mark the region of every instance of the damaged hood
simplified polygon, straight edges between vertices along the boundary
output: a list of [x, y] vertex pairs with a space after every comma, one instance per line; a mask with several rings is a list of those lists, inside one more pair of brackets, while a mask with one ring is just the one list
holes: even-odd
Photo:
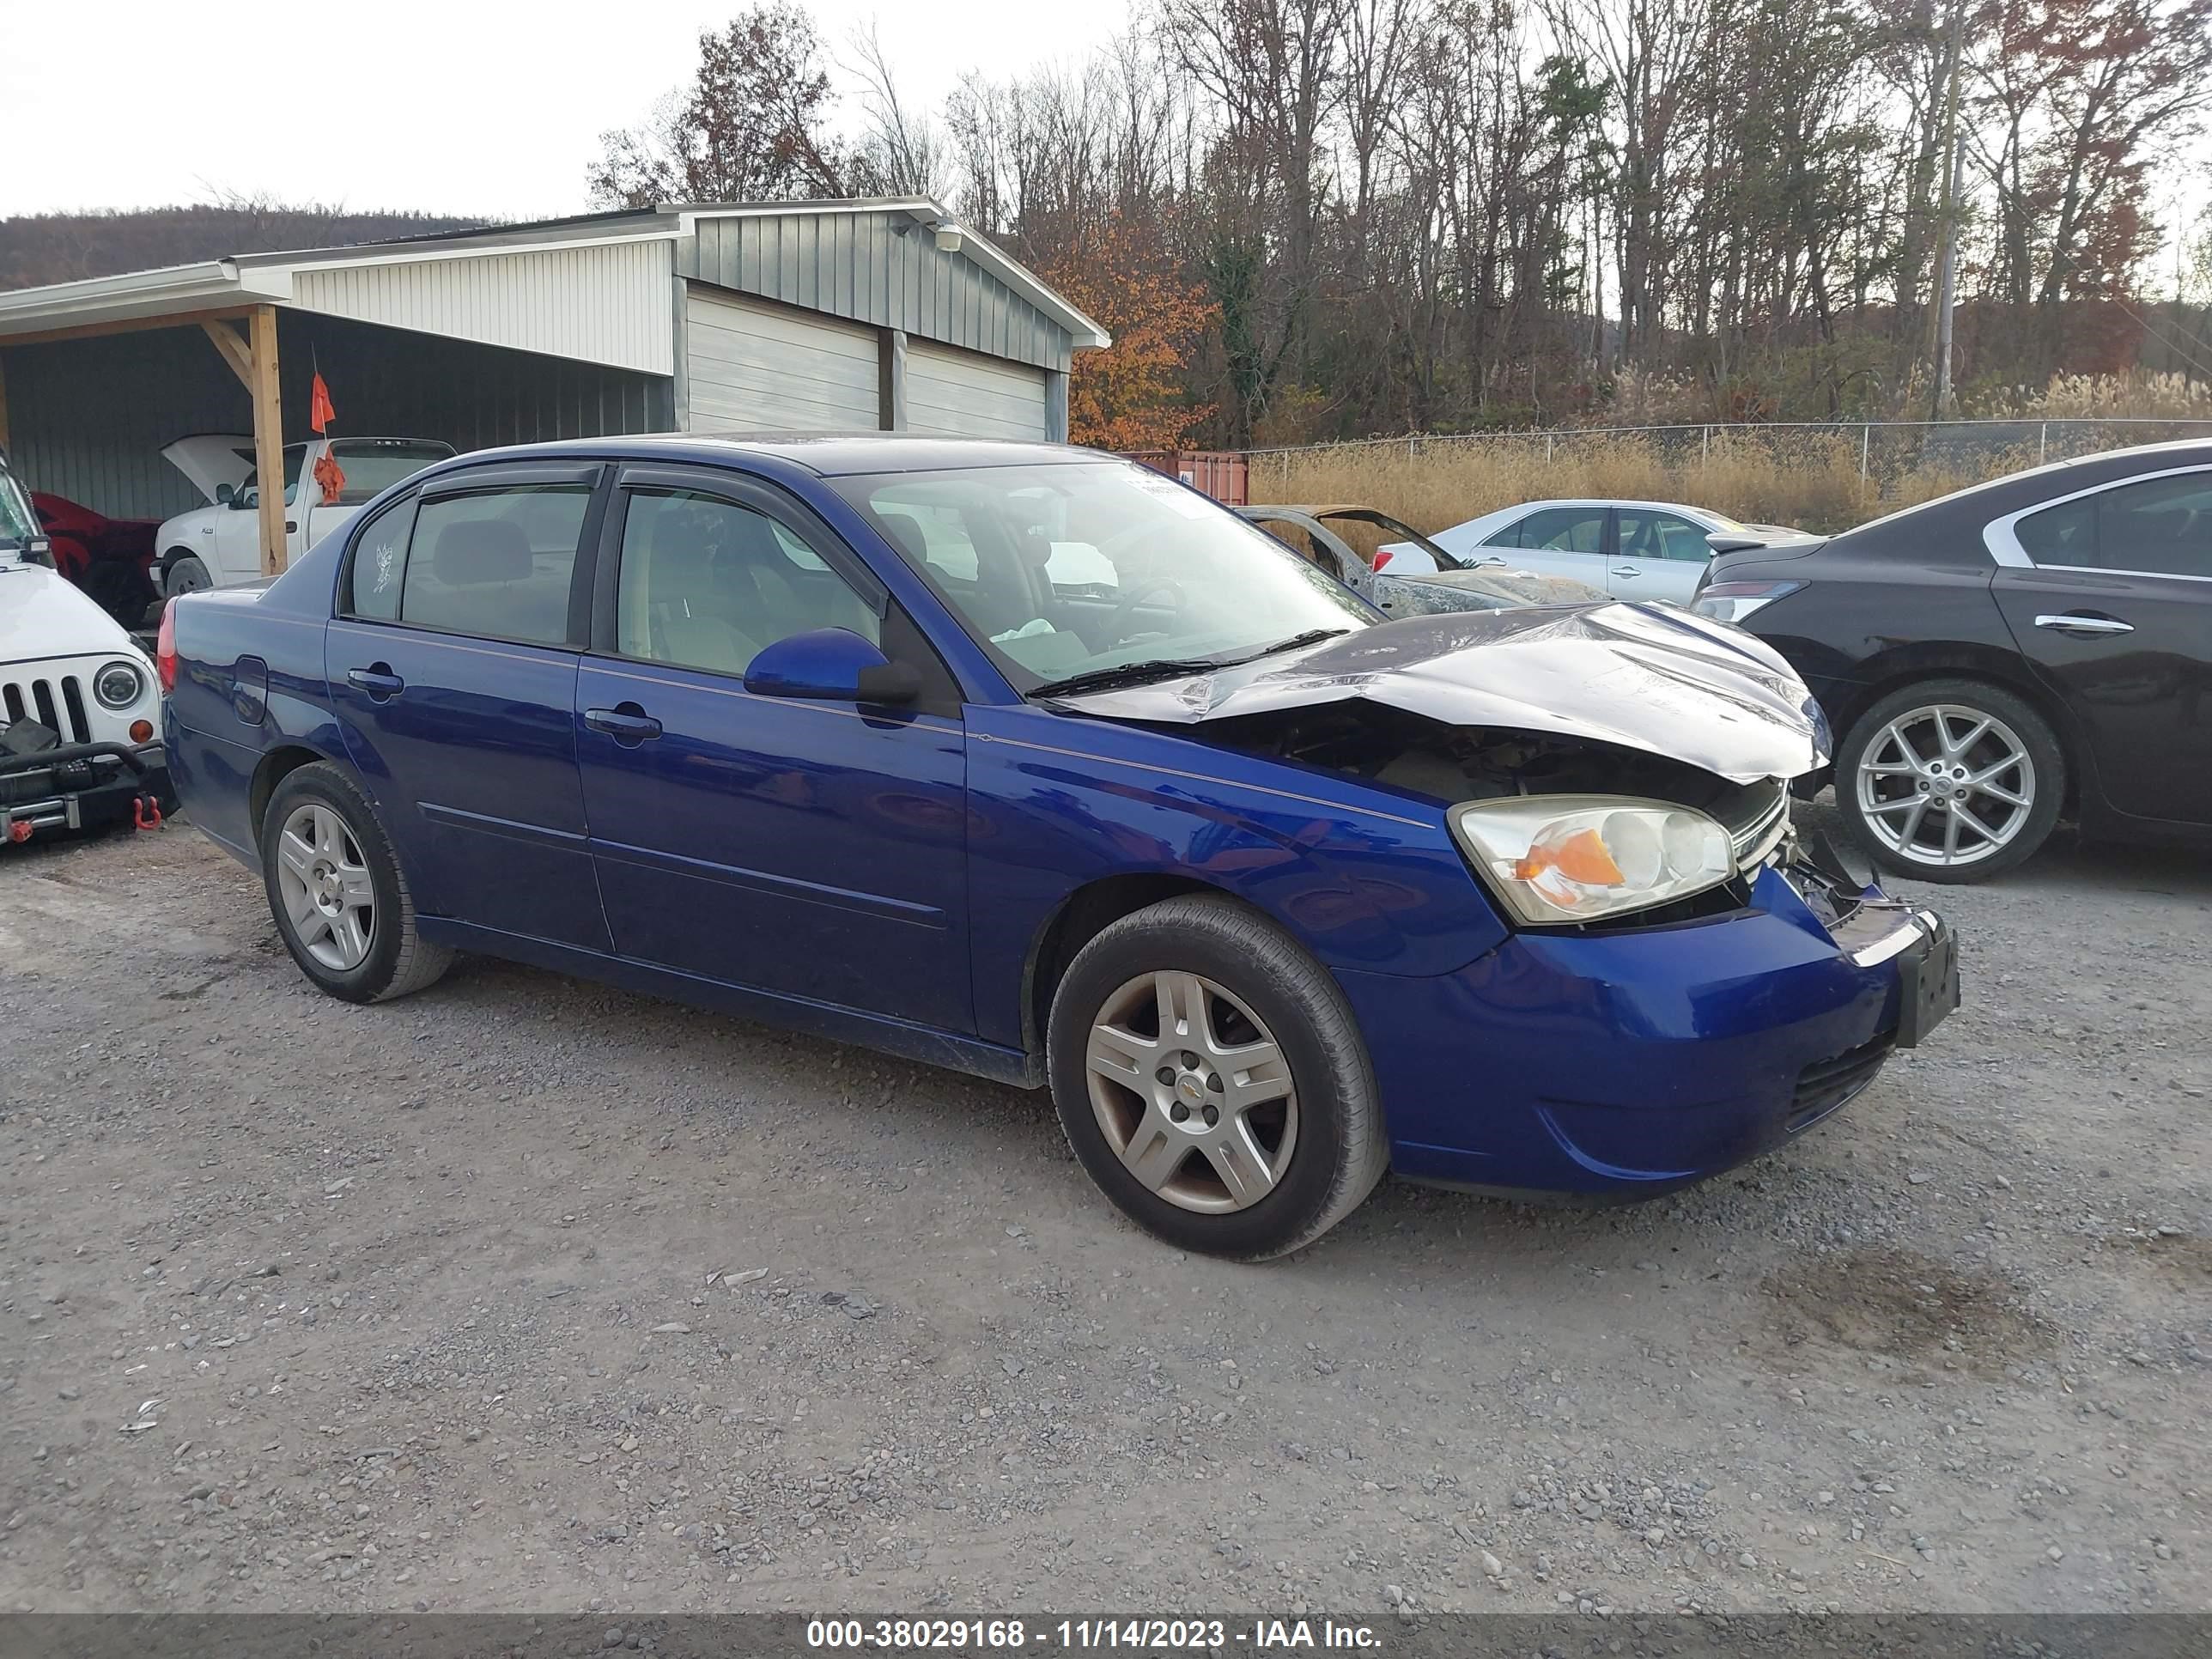
[[1737, 782], [1798, 776], [1826, 763], [1831, 753], [1827, 725], [1807, 688], [1778, 653], [1747, 633], [1671, 607], [1618, 603], [1574, 608], [1544, 607], [1411, 617], [1352, 632], [1307, 649], [1203, 674], [1050, 699], [1054, 706], [1109, 720], [1184, 725], [1361, 698], [1456, 726], [1503, 728], [1580, 737], [1676, 758]]

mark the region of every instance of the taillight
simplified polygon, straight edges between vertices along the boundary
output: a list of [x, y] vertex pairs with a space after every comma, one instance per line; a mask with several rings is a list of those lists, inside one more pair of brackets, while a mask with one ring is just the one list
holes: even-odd
[[1371, 568], [1378, 572], [1383, 569], [1393, 559], [1394, 554], [1391, 550], [1385, 548], [1377, 550], [1373, 560]]
[[1801, 580], [1726, 580], [1708, 583], [1697, 592], [1692, 608], [1696, 613], [1718, 620], [1740, 624], [1761, 608], [1807, 586]]
[[156, 667], [161, 689], [165, 695], [173, 690], [178, 672], [174, 625], [176, 599], [171, 598], [164, 605], [156, 640]]

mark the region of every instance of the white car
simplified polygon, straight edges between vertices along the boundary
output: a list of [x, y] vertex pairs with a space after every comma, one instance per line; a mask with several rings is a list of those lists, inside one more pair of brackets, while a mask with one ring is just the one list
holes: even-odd
[[26, 493], [0, 457], [0, 848], [21, 843], [36, 836], [124, 819], [154, 823], [172, 798], [158, 731], [161, 691], [155, 666], [107, 612], [45, 562], [51, 556]]
[[[164, 596], [257, 580], [262, 576], [258, 521], [259, 492], [253, 440], [241, 434], [194, 434], [171, 443], [161, 452], [211, 503], [167, 520], [157, 532], [155, 570]], [[430, 440], [348, 436], [289, 446], [283, 449], [285, 519], [289, 558], [295, 559], [323, 537], [344, 526], [372, 497], [422, 468], [456, 453], [451, 445]], [[316, 468], [326, 453], [344, 478], [334, 501], [317, 481]]]
[[[1746, 525], [1709, 509], [1674, 503], [1619, 500], [1551, 500], [1518, 504], [1436, 532], [1432, 540], [1462, 559], [1504, 558], [1518, 567], [1576, 580], [1622, 599], [1659, 599], [1688, 605], [1707, 563], [1717, 552], [1808, 539], [1803, 532], [1781, 526]], [[1399, 573], [1396, 560], [1419, 554], [1417, 548], [1394, 547], [1394, 574]]]

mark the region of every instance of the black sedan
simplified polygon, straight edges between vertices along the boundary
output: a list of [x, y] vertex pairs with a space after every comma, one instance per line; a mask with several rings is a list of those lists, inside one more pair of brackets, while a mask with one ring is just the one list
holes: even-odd
[[1889, 870], [1942, 883], [1978, 880], [2025, 860], [2066, 816], [2094, 839], [2212, 843], [2212, 441], [2104, 453], [2025, 471], [1883, 518], [1821, 543], [1734, 552], [1715, 560], [1694, 603], [1698, 612], [1744, 625], [1786, 655], [1814, 693], [1837, 735], [1833, 775], [1839, 808], [1875, 860]]

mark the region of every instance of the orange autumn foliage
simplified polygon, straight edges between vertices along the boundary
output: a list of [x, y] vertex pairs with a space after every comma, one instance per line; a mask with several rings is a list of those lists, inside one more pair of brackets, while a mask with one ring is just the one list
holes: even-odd
[[1039, 274], [1109, 332], [1114, 343], [1105, 349], [1078, 352], [1068, 382], [1070, 441], [1114, 450], [1178, 447], [1188, 432], [1212, 415], [1212, 407], [1194, 407], [1184, 397], [1190, 364], [1218, 312], [1200, 288], [1183, 282], [1155, 230], [1116, 213], [1060, 250]]

